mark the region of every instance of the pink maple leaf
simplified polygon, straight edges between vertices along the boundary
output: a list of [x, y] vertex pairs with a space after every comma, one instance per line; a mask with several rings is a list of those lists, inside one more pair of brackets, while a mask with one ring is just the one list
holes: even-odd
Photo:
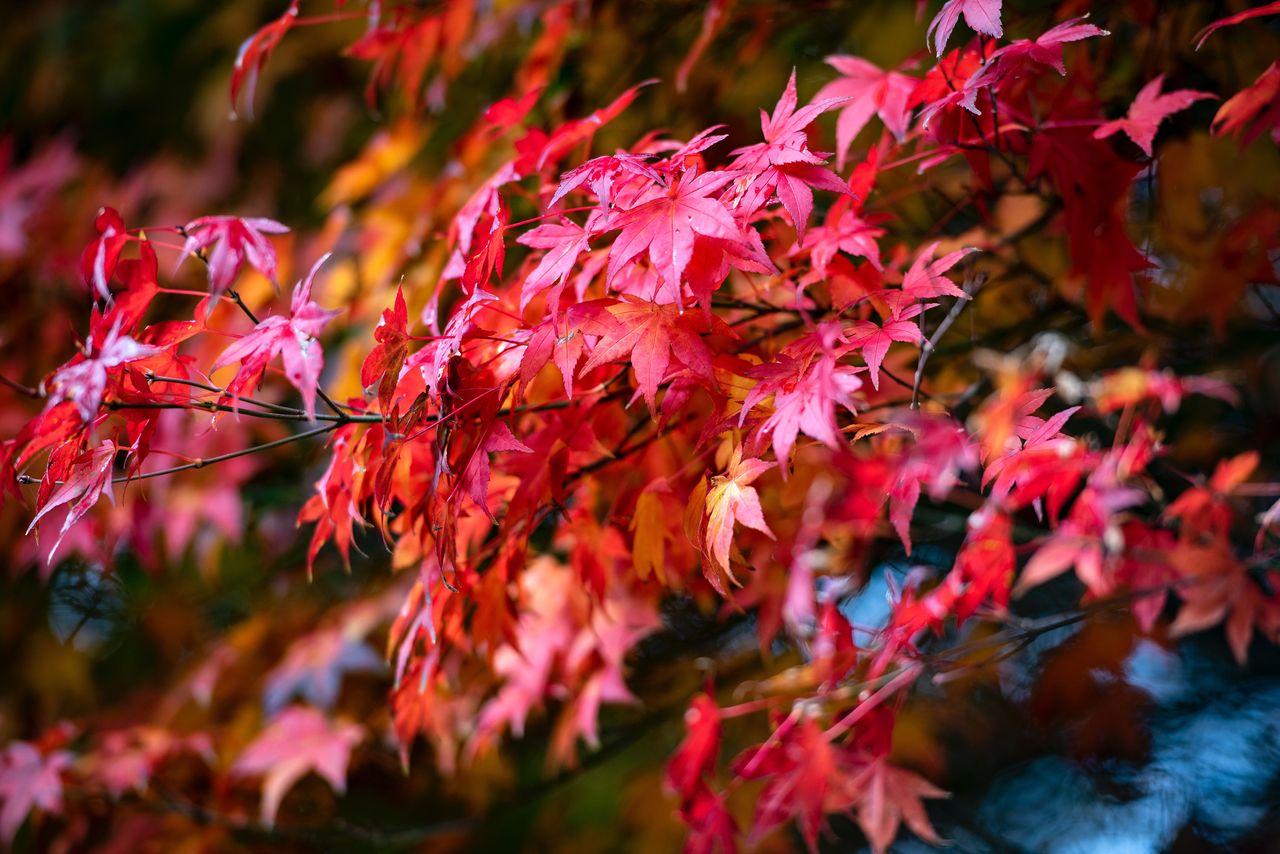
[[585, 183], [598, 198], [601, 208], [607, 210], [610, 205], [613, 187], [620, 180], [628, 181], [638, 178], [656, 182], [660, 179], [659, 173], [640, 156], [626, 152], [620, 152], [616, 154], [595, 158], [564, 174], [548, 206], [553, 206], [566, 195]]
[[[976, 114], [980, 112], [976, 100], [979, 92], [999, 85], [1007, 79], [1020, 77], [1032, 64], [1051, 66], [1065, 77], [1066, 69], [1063, 57], [1063, 44], [1099, 36], [1109, 36], [1109, 32], [1091, 24], [1083, 23], [1088, 15], [1063, 21], [1033, 40], [1019, 39], [995, 51], [965, 82], [958, 93], [949, 100]], [[931, 108], [930, 116], [937, 112]]]
[[850, 193], [849, 189], [837, 175], [822, 167], [827, 157], [809, 150], [806, 129], [821, 113], [840, 104], [844, 98], [818, 99], [799, 110], [794, 69], [772, 115], [761, 112], [761, 127], [765, 142], [738, 149], [733, 152], [737, 156], [729, 168], [743, 171], [754, 177], [745, 195], [762, 201], [767, 199], [771, 187], [796, 226], [798, 238], [802, 239], [813, 207], [812, 187], [840, 193]]
[[678, 294], [682, 276], [693, 258], [695, 244], [701, 240], [718, 241], [748, 257], [759, 258], [758, 264], [770, 270], [772, 265], [746, 237], [723, 202], [709, 197], [737, 177], [735, 173], [714, 171], [700, 174], [690, 170], [685, 172], [669, 187], [656, 186], [641, 196], [633, 206], [619, 214], [609, 227], [621, 229], [610, 250], [607, 278], [611, 283], [625, 265], [646, 251], [654, 268], [672, 290]]
[[809, 231], [802, 246], [809, 250], [815, 271], [825, 277], [831, 262], [840, 251], [855, 257], [864, 257], [877, 271], [882, 269], [878, 240], [886, 231], [878, 225], [884, 218], [880, 215], [870, 215], [864, 218], [858, 210], [845, 206], [833, 206], [829, 212], [825, 224]]
[[918, 304], [906, 308], [882, 325], [878, 325], [871, 321], [855, 321], [850, 328], [849, 344], [860, 349], [869, 371], [873, 387], [878, 390], [878, 382], [881, 365], [893, 341], [920, 344], [923, 336], [918, 324], [910, 321], [925, 309], [927, 305]]
[[926, 45], [929, 38], [933, 37], [935, 54], [941, 56], [962, 13], [967, 24], [977, 32], [997, 38], [1003, 35], [1001, 20], [1002, 0], [947, 0], [929, 25], [926, 36]]
[[96, 749], [86, 757], [82, 770], [88, 778], [103, 786], [112, 797], [118, 799], [131, 792], [144, 795], [159, 765], [181, 753], [195, 754], [211, 764], [215, 756], [211, 740], [206, 733], [194, 733], [184, 737], [162, 727], [139, 726], [106, 732], [100, 738]]
[[1200, 100], [1218, 97], [1210, 93], [1186, 89], [1160, 94], [1164, 78], [1162, 73], [1144, 86], [1131, 104], [1125, 118], [1107, 122], [1095, 130], [1093, 138], [1102, 139], [1123, 130], [1149, 157], [1153, 156], [1153, 142], [1159, 124], [1170, 115], [1183, 110]]
[[953, 251], [936, 260], [934, 258], [939, 242], [935, 242], [922, 249], [903, 279], [902, 292], [913, 300], [950, 296], [960, 299], [969, 299], [968, 295], [943, 274], [947, 272], [966, 256], [978, 250], [967, 248]]
[[878, 116], [890, 132], [900, 141], [906, 135], [910, 120], [910, 111], [907, 102], [918, 81], [913, 78], [895, 71], [886, 71], [862, 58], [843, 55], [828, 56], [826, 62], [838, 71], [842, 76], [822, 87], [815, 96], [815, 102], [825, 99], [845, 99], [841, 105], [836, 127], [837, 149], [837, 168], [842, 172], [850, 146], [873, 115]]
[[974, 468], [978, 460], [977, 450], [962, 427], [949, 416], [928, 416], [912, 411], [898, 422], [915, 436], [915, 443], [899, 457], [897, 471], [890, 492], [890, 519], [907, 552], [911, 554], [910, 523], [923, 486], [927, 486], [931, 499], [942, 500], [958, 481], [960, 473]]
[[147, 358], [164, 352], [164, 348], [139, 343], [130, 336], [121, 334], [121, 322], [119, 317], [110, 328], [104, 330], [105, 321], [98, 321], [86, 342], [86, 355], [82, 360], [72, 362], [58, 370], [50, 381], [46, 412], [65, 400], [71, 400], [84, 423], [90, 423], [97, 414], [105, 394], [109, 369], [131, 362]]
[[273, 246], [264, 234], [282, 234], [289, 231], [288, 227], [274, 220], [265, 218], [243, 218], [228, 216], [209, 216], [195, 219], [182, 228], [187, 237], [183, 249], [184, 255], [202, 253], [208, 269], [209, 290], [212, 297], [207, 304], [210, 311], [220, 296], [231, 287], [240, 268], [246, 262], [275, 283], [277, 272], [277, 256]]
[[1210, 24], [1197, 33], [1194, 38], [1195, 48], [1198, 52], [1208, 37], [1220, 29], [1236, 25], [1253, 18], [1280, 14], [1280, 2], [1272, 2], [1231, 15], [1215, 21]]
[[1032, 61], [1052, 67], [1065, 77], [1066, 70], [1062, 54], [1064, 44], [1089, 38], [1111, 35], [1108, 31], [1091, 24], [1084, 23], [1088, 15], [1060, 22], [1033, 40], [1016, 40], [993, 53], [988, 63], [998, 62], [1005, 66], [1023, 65], [1026, 61]]
[[[706, 533], [709, 556], [715, 566], [732, 580], [736, 580], [729, 569], [729, 562], [735, 523], [753, 529], [773, 538], [773, 534], [765, 520], [757, 491], [750, 484], [777, 464], [756, 459], [741, 459], [741, 448], [734, 450], [726, 475], [713, 477], [705, 502], [707, 517]], [[719, 589], [715, 576], [709, 576], [709, 580]]]
[[283, 797], [294, 784], [307, 773], [313, 771], [326, 780], [339, 794], [345, 791], [347, 769], [352, 749], [364, 738], [364, 727], [352, 722], [330, 722], [323, 713], [310, 707], [293, 706], [278, 715], [248, 746], [232, 766], [231, 773], [235, 776], [264, 775], [261, 811], [261, 821], [270, 828], [273, 824]]
[[0, 813], [0, 841], [9, 847], [27, 815], [37, 807], [49, 813], [61, 814], [63, 808], [63, 791], [61, 773], [72, 764], [73, 757], [68, 751], [56, 750], [44, 754], [33, 744], [16, 740], [0, 752], [0, 799], [3, 803]]
[[520, 307], [522, 313], [533, 298], [548, 288], [554, 291], [548, 299], [548, 308], [553, 310], [558, 307], [559, 296], [569, 275], [574, 271], [580, 254], [589, 249], [587, 231], [572, 221], [566, 220], [561, 223], [546, 223], [518, 237], [516, 242], [533, 248], [546, 250], [538, 264], [526, 277], [521, 288]]
[[226, 349], [212, 366], [215, 370], [239, 361], [242, 365], [226, 388], [228, 397], [238, 397], [246, 389], [260, 381], [268, 362], [278, 354], [282, 355], [286, 376], [303, 397], [305, 412], [313, 419], [317, 385], [323, 368], [323, 352], [316, 338], [327, 324], [340, 311], [324, 309], [310, 299], [313, 281], [321, 266], [330, 256], [326, 254], [313, 265], [306, 278], [296, 285], [292, 297], [290, 317], [270, 316], [259, 322], [253, 331]]
[[771, 435], [776, 458], [785, 466], [798, 434], [803, 433], [833, 448], [838, 448], [841, 443], [836, 417], [837, 405], [854, 412], [852, 394], [863, 385], [857, 375], [862, 369], [839, 364], [837, 360], [841, 350], [834, 348], [834, 330], [827, 330], [825, 345], [807, 354], [790, 349], [779, 353], [774, 361], [748, 370], [746, 375], [761, 380], [744, 398], [740, 421], [744, 421], [750, 410], [769, 396], [773, 395], [773, 411], [757, 429], [757, 436]]
[[270, 714], [279, 711], [296, 695], [317, 707], [328, 710], [337, 701], [344, 674], [351, 672], [379, 672], [384, 668], [382, 659], [375, 650], [358, 637], [336, 628], [320, 629], [293, 642], [283, 661], [267, 674], [264, 690], [264, 706]]

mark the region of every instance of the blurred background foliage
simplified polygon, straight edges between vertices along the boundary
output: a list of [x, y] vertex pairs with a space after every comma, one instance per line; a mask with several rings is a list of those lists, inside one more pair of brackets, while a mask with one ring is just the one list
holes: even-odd
[[[131, 222], [178, 223], [213, 212], [275, 217], [305, 236], [344, 230], [367, 256], [326, 283], [330, 296], [353, 292], [351, 353], [332, 362], [333, 383], [353, 383], [351, 365], [401, 274], [428, 282], [443, 259], [431, 249], [448, 221], [431, 219], [430, 182], [458, 168], [455, 146], [483, 109], [506, 94], [537, 19], [530, 4], [493, 0], [486, 15], [510, 20], [419, 116], [393, 100], [372, 108], [363, 97], [369, 64], [342, 55], [365, 26], [359, 17], [290, 32], [262, 75], [253, 120], [231, 119], [227, 87], [238, 44], [284, 9], [276, 0], [211, 3], [200, 0], [50, 0], [5, 11], [0, 32], [0, 163], [23, 164], [45, 156], [65, 174], [24, 231], [25, 244], [0, 250], [0, 371], [31, 385], [67, 356], [85, 325], [89, 296], [75, 268], [98, 206], [113, 205]], [[46, 584], [22, 535], [28, 516], [10, 501], [0, 516], [0, 693], [0, 744], [67, 719], [93, 719], [98, 726], [137, 721], [163, 705], [176, 725], [194, 719], [227, 728], [226, 751], [248, 742], [261, 720], [261, 680], [297, 639], [318, 626], [342, 625], [351, 604], [384, 591], [395, 609], [399, 582], [377, 537], [367, 536], [349, 574], [326, 552], [313, 582], [304, 575], [306, 534], [294, 530], [297, 507], [324, 464], [321, 448], [296, 446], [236, 476], [242, 537], [222, 536], [205, 521], [190, 548], [166, 551], [161, 520], [155, 542], [120, 542], [110, 569], [78, 555], [63, 560]], [[111, 819], [104, 804], [80, 831], [86, 841], [113, 819], [118, 851], [144, 836], [154, 848], [208, 850], [262, 847], [608, 851], [674, 851], [685, 833], [661, 789], [662, 762], [681, 736], [684, 699], [702, 683], [701, 662], [728, 687], [766, 674], [748, 619], [716, 632], [705, 608], [679, 600], [669, 603], [664, 631], [642, 644], [632, 668], [641, 706], [606, 710], [603, 750], [583, 756], [581, 774], [545, 774], [548, 720], [459, 778], [442, 777], [420, 743], [405, 775], [389, 750], [370, 744], [356, 753], [345, 799], [311, 776], [289, 795], [275, 834], [224, 824], [180, 794], [136, 806], [136, 816]], [[771, 105], [794, 66], [803, 100], [834, 76], [822, 58], [848, 52], [887, 67], [922, 56], [922, 26], [913, 2], [740, 2], [680, 93], [670, 84], [702, 25], [701, 3], [602, 1], [573, 32], [534, 116], [550, 120], [586, 115], [641, 79], [661, 79], [595, 141], [597, 152], [625, 146], [653, 127], [682, 139], [716, 122], [728, 126], [727, 149], [755, 139], [759, 108]], [[1083, 757], [1098, 766], [1150, 756], [1150, 694], [1093, 675], [1121, 673], [1137, 642], [1131, 623], [1104, 621], [1039, 659], [1025, 704], [1010, 703], [988, 670], [935, 690], [900, 723], [894, 750], [905, 763], [945, 778], [958, 795], [938, 823], [945, 832], [975, 833], [979, 802], [1001, 769], [1048, 751]], [[1258, 145], [1242, 152], [1202, 131], [1217, 106], [1204, 103], [1174, 119], [1151, 195], [1134, 194], [1134, 223], [1188, 270], [1215, 263], [1205, 243], [1226, 217], [1280, 193], [1275, 147]], [[1191, 34], [1235, 4], [1138, 2], [1094, 7], [1092, 21], [1114, 32], [1099, 92], [1117, 115], [1155, 67], [1178, 86], [1230, 93], [1247, 85], [1280, 50], [1274, 24], [1192, 53]], [[1193, 401], [1171, 427], [1187, 465], [1215, 456], [1235, 442], [1280, 434], [1280, 360], [1273, 338], [1251, 329], [1217, 339], [1203, 322], [1169, 350], [1180, 373], [1232, 369], [1249, 395], [1242, 410]], [[1033, 322], [1087, 343], [1087, 319], [1076, 305], [1009, 289], [983, 303], [974, 322], [992, 330]], [[926, 233], [948, 209], [947, 194], [967, 179], [962, 163], [934, 174], [938, 192], [907, 195], [891, 228], [904, 240]], [[340, 707], [375, 731], [386, 730], [386, 674], [356, 672], [342, 678]], [[173, 687], [206, 662], [223, 643], [241, 654], [218, 682], [209, 711], [173, 699]], [[1034, 35], [1084, 3], [1008, 2], [1004, 18]], [[1078, 355], [1082, 365], [1133, 364], [1154, 345], [1123, 333]], [[209, 794], [214, 782], [199, 761], [166, 765], [156, 786], [164, 792]], [[387, 257], [378, 229], [401, 235], [418, 214], [428, 217], [421, 258]], [[1155, 297], [1153, 327], [1176, 339], [1183, 311], [1204, 311], [1172, 289]], [[199, 486], [224, 476], [202, 471], [188, 496], [177, 485], [159, 502], [160, 512], [200, 498]], [[13, 436], [30, 411], [8, 396], [0, 409], [0, 435]], [[254, 814], [251, 793], [219, 792], [228, 813]], [[857, 847], [858, 831], [837, 821], [832, 851]], [[1263, 652], [1250, 661], [1250, 678], [1276, 672], [1275, 654]], [[761, 732], [729, 729], [730, 750], [759, 740]], [[780, 831], [759, 850], [792, 850], [797, 840]], [[1262, 813], [1255, 843], [1263, 851], [1275, 809]], [[39, 848], [52, 831], [34, 826], [20, 842]], [[1225, 650], [1208, 640], [1197, 655], [1224, 662]], [[1035, 262], [1062, 267], [1048, 239]], [[945, 233], [958, 236], [975, 224], [957, 216]], [[1206, 840], [1189, 832], [1187, 851]]]

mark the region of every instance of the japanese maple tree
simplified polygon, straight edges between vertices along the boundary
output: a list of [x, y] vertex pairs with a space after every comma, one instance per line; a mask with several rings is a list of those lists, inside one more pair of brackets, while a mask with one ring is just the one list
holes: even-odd
[[[681, 818], [686, 851], [729, 852], [791, 839], [815, 851], [825, 834], [858, 834], [878, 853], [905, 831], [941, 845], [931, 814], [954, 781], [939, 742], [916, 750], [921, 700], [985, 678], [1051, 628], [1129, 615], [1131, 633], [1170, 643], [1193, 632], [1222, 632], [1237, 663], [1280, 636], [1280, 461], [1259, 424], [1260, 353], [1275, 340], [1280, 118], [1274, 51], [1237, 75], [1216, 59], [1265, 29], [1276, 4], [1209, 18], [1202, 8], [948, 0], [893, 19], [915, 41], [865, 58], [866, 36], [823, 43], [826, 55], [768, 47], [776, 21], [752, 4], [713, 1], [682, 30], [645, 45], [627, 3], [395, 4], [291, 0], [220, 58], [245, 159], [256, 158], [254, 126], [289, 106], [277, 63], [294, 86], [338, 88], [290, 157], [333, 164], [304, 206], [273, 208], [269, 181], [231, 198], [213, 185], [235, 168], [230, 148], [210, 156], [211, 185], [139, 191], [161, 168], [109, 181], [51, 138], [0, 161], [0, 261], [16, 308], [3, 323], [5, 391], [0, 477], [14, 585], [30, 570], [54, 591], [72, 569], [149, 591], [158, 676], [78, 705], [0, 705], [0, 845], [77, 845], [194, 836], [411, 845], [440, 832], [486, 846], [478, 819], [572, 779], [576, 769], [633, 742], [667, 755], [665, 769], [635, 775], [636, 797]], [[407, 823], [345, 808], [386, 788], [434, 802], [431, 819]], [[191, 592], [248, 575], [254, 594], [195, 618]], [[898, 563], [883, 620], [864, 626], [853, 605]], [[821, 27], [881, 29], [876, 13], [821, 6]], [[357, 146], [334, 154], [335, 121], [366, 123]], [[35, 293], [55, 281], [67, 296], [46, 322]], [[62, 638], [69, 652], [103, 620], [87, 616]], [[617, 38], [644, 55], [622, 70]], [[369, 64], [365, 91], [340, 81]], [[749, 97], [758, 119], [727, 107]]]

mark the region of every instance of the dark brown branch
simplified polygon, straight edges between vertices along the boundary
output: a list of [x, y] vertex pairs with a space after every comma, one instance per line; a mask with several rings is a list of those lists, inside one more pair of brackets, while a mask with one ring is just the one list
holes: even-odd
[[340, 424], [334, 423], [269, 442], [245, 448], [210, 458], [198, 459], [188, 463], [166, 469], [113, 479], [113, 484], [127, 483], [164, 476], [184, 471], [202, 468], [221, 462], [286, 445], [335, 430]]
[[[203, 390], [214, 394], [230, 396], [225, 389], [196, 381], [181, 378], [157, 375], [149, 372], [146, 377], [148, 383], [167, 383], [187, 386]], [[284, 405], [261, 400], [249, 397], [236, 397], [240, 403], [292, 414], [301, 414], [302, 410]]]

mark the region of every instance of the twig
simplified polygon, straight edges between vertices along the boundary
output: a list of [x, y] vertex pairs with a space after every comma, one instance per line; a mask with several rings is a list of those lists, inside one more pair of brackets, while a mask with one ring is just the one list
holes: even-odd
[[336, 430], [341, 423], [332, 423], [327, 425], [262, 444], [248, 447], [210, 458], [197, 459], [192, 462], [169, 468], [137, 475], [112, 479], [113, 485], [154, 478], [189, 470], [197, 469], [239, 457], [285, 445]]
[[25, 396], [35, 399], [41, 399], [43, 396], [38, 389], [32, 388], [22, 384], [0, 373], [0, 382]]
[[[188, 386], [206, 391], [213, 394], [231, 397], [224, 388], [182, 378], [158, 375], [148, 372], [146, 378], [148, 383], [165, 383]], [[284, 412], [292, 414], [302, 413], [302, 410], [296, 408], [248, 397], [235, 396], [240, 403], [252, 405], [280, 412]]]
[[828, 740], [833, 740], [841, 736], [860, 720], [884, 702], [892, 694], [914, 681], [924, 668], [917, 664], [909, 664], [886, 681], [883, 685], [827, 730], [825, 734]]
[[966, 304], [971, 301], [973, 295], [985, 280], [985, 274], [980, 274], [965, 282], [964, 289], [965, 296], [957, 297], [951, 309], [933, 333], [922, 345], [912, 387], [911, 409], [915, 410], [919, 408], [920, 389], [927, 363], [937, 344], [958, 318]]

